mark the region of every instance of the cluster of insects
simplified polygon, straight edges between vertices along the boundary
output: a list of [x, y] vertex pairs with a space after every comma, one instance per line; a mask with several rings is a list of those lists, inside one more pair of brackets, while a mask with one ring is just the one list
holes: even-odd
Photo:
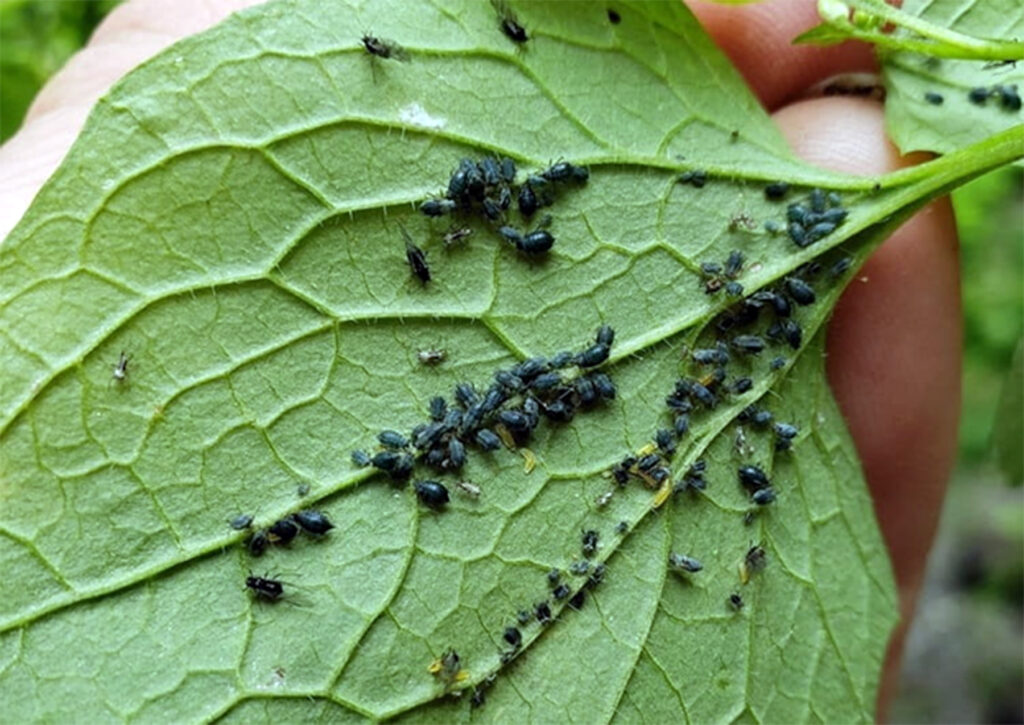
[[1005, 110], [1016, 112], [1022, 108], [1022, 101], [1017, 89], [1017, 84], [1011, 85], [995, 84], [989, 87], [974, 87], [968, 93], [968, 100], [973, 104], [981, 106], [985, 105], [990, 98], [997, 98], [1000, 106]]
[[[825, 193], [822, 189], [811, 189], [806, 201], [793, 203], [787, 206], [786, 215], [788, 224], [786, 228], [790, 238], [798, 247], [806, 248], [830, 234], [847, 219], [848, 212], [842, 205], [841, 197], [835, 192]], [[777, 223], [771, 227], [766, 221], [766, 229], [773, 233], [778, 230]], [[770, 199], [781, 199], [785, 194], [775, 197], [769, 195], [770, 184], [766, 189], [766, 196]]]
[[[378, 433], [379, 450], [372, 453], [362, 450], [352, 451], [352, 462], [359, 467], [372, 466], [400, 484], [411, 478], [417, 462], [439, 473], [457, 473], [465, 466], [470, 449], [491, 453], [503, 446], [524, 450], [542, 417], [552, 423], [568, 423], [581, 411], [585, 411], [615, 398], [616, 387], [607, 373], [594, 369], [608, 360], [615, 334], [610, 326], [604, 325], [599, 328], [591, 345], [576, 353], [565, 351], [548, 358], [534, 356], [510, 368], [497, 370], [490, 385], [482, 391], [469, 382], [461, 382], [455, 386], [451, 400], [436, 395], [428, 404], [429, 420], [414, 427], [408, 435], [390, 429]], [[442, 509], [451, 501], [447, 485], [437, 480], [422, 479], [414, 482], [413, 490], [423, 505], [436, 510]], [[474, 499], [481, 491], [469, 481], [458, 481], [455, 489]]]
[[[255, 557], [263, 556], [269, 546], [287, 546], [301, 533], [319, 537], [325, 535], [335, 527], [324, 513], [313, 510], [303, 510], [279, 519], [268, 527], [257, 530], [247, 539], [246, 546], [250, 554]], [[232, 520], [231, 527], [239, 530], [251, 528], [253, 518], [249, 515], [241, 515]]]
[[[463, 158], [450, 177], [443, 197], [428, 199], [420, 204], [420, 211], [428, 217], [435, 218], [456, 215], [463, 219], [472, 216], [478, 216], [493, 226], [499, 237], [527, 256], [544, 255], [554, 246], [555, 238], [546, 228], [552, 220], [546, 214], [532, 230], [525, 230], [509, 223], [508, 216], [514, 202], [521, 218], [528, 222], [538, 210], [553, 204], [561, 187], [566, 185], [583, 184], [589, 179], [589, 170], [585, 167], [562, 161], [554, 164], [537, 174], [528, 174], [521, 184], [516, 184], [517, 166], [511, 158], [486, 157], [478, 161]], [[472, 233], [472, 228], [455, 225], [444, 234], [445, 245], [449, 245], [467, 239]]]

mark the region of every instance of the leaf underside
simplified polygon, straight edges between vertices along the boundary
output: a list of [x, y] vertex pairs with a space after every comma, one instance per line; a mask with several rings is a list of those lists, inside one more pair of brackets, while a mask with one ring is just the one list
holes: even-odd
[[[846, 278], [815, 277], [818, 302], [797, 312], [807, 342], [799, 354], [779, 348], [733, 363], [730, 375], [751, 375], [755, 388], [698, 415], [671, 464], [677, 476], [698, 458], [708, 462], [706, 493], [676, 495], [654, 508], [654, 492], [633, 481], [601, 509], [594, 500], [613, 487], [606, 470], [670, 422], [662, 401], [683, 372], [682, 347], [714, 344], [714, 316], [734, 303], [723, 294], [706, 295], [699, 265], [740, 248], [748, 259], [741, 280], [748, 293], [775, 282], [815, 257], [861, 261], [902, 216], [958, 177], [855, 179], [805, 167], [791, 157], [754, 97], [680, 4], [616, 4], [617, 24], [600, 4], [516, 4], [515, 11], [532, 38], [520, 49], [500, 32], [492, 6], [476, 2], [346, 4], [291, 0], [256, 8], [169, 49], [128, 76], [98, 105], [68, 158], [0, 250], [0, 569], [0, 695], [8, 719], [155, 720], [470, 719], [468, 689], [490, 682], [478, 719], [849, 721], [872, 719], [877, 678], [896, 609], [892, 577], [852, 445], [824, 380], [822, 328]], [[462, 476], [482, 488], [478, 501], [455, 496], [444, 513], [425, 510], [412, 493], [349, 463], [352, 448], [373, 449], [379, 429], [408, 430], [426, 417], [427, 401], [466, 379], [484, 387], [494, 371], [529, 356], [585, 347], [601, 322], [617, 329], [609, 372], [618, 387], [618, 399], [563, 426], [542, 425], [529, 445], [539, 463], [528, 475], [518, 452], [473, 453]], [[557, 244], [545, 260], [525, 260], [476, 218], [468, 245], [444, 249], [447, 221], [429, 222], [412, 204], [441, 192], [460, 157], [512, 156], [525, 174], [562, 159], [589, 166], [592, 178], [550, 207]], [[598, 529], [607, 575], [578, 612], [558, 605], [553, 625], [524, 625], [521, 655], [501, 666], [502, 632], [520, 610], [550, 596], [544, 573], [579, 558], [580, 529]], [[765, 219], [784, 221], [785, 204], [764, 199], [764, 184], [779, 177], [792, 183], [792, 200], [816, 186], [839, 192], [851, 216], [836, 232], [807, 250], [763, 229]], [[305, 538], [253, 560], [226, 521], [247, 512], [262, 526], [309, 506], [322, 509], [338, 527], [320, 541]], [[738, 426], [735, 416], [754, 401], [801, 429], [791, 451], [774, 452], [771, 435]], [[736, 467], [753, 461], [770, 472], [780, 498], [746, 525], [749, 497], [736, 481]], [[434, 279], [424, 287], [408, 275], [399, 223], [426, 248]], [[250, 570], [281, 577], [289, 595], [275, 604], [254, 602], [242, 583]], [[459, 651], [467, 677], [452, 695], [427, 667], [449, 646]], [[409, 63], [370, 59], [358, 41], [367, 28], [406, 47]], [[669, 551], [698, 556], [705, 570], [685, 578], [665, 569]], [[767, 569], [742, 582], [739, 565], [755, 542], [768, 551]], [[708, 171], [705, 188], [676, 183], [687, 168]], [[418, 350], [447, 349], [445, 363], [423, 367]], [[125, 382], [110, 379], [121, 351], [131, 356]], [[767, 361], [781, 352], [790, 362], [771, 372]], [[746, 602], [738, 613], [725, 604], [734, 592]]]
[[[1015, 86], [1018, 93], [1024, 88], [1024, 63], [1001, 64], [976, 60], [938, 59], [911, 52], [883, 53], [883, 71], [888, 94], [886, 105], [887, 131], [902, 152], [924, 150], [945, 153], [965, 147], [994, 133], [1024, 123], [1024, 111], [1005, 106], [996, 90], [983, 104], [969, 101], [969, 92], [977, 87], [991, 90], [996, 86]], [[1024, 6], [1017, 2], [976, 2], [968, 4], [944, 0], [940, 2], [906, 2], [903, 10], [936, 24], [968, 34], [1020, 40], [1024, 38]], [[930, 104], [924, 96], [929, 92], [943, 96], [942, 105]]]

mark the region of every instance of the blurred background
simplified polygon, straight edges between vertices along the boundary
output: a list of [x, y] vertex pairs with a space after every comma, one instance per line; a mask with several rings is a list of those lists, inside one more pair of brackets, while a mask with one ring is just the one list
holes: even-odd
[[[1024, 331], [1024, 169], [1003, 169], [971, 183], [952, 194], [961, 235], [965, 329], [964, 402], [959, 441], [959, 462], [944, 509], [940, 532], [930, 559], [926, 583], [905, 654], [902, 691], [891, 709], [893, 723], [1023, 723], [1024, 717], [1024, 489], [1020, 485], [1021, 458], [1024, 445], [1024, 401], [1020, 398], [1023, 373], [1019, 341]], [[84, 43], [103, 16], [120, 0], [0, 0], [0, 143], [16, 132], [37, 89]]]

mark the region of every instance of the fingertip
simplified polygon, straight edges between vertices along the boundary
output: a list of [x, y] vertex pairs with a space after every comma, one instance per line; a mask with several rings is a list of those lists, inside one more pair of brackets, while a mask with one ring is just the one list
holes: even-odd
[[846, 42], [830, 46], [794, 45], [792, 39], [821, 22], [813, 0], [767, 0], [749, 5], [733, 6], [702, 0], [687, 0], [688, 5], [704, 27], [741, 73], [752, 90], [766, 108], [773, 110], [798, 97], [808, 88], [825, 79], [843, 73], [877, 71], [877, 65], [872, 47], [861, 42]]

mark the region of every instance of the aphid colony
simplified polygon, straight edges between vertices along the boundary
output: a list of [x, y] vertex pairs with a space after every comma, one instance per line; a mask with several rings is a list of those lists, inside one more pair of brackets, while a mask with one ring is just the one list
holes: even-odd
[[[596, 554], [599, 541], [599, 533], [595, 530], [583, 530], [581, 537], [581, 552], [585, 558], [571, 563], [569, 573], [577, 577], [586, 577], [580, 585], [564, 581], [562, 571], [556, 568], [548, 571], [545, 577], [551, 598], [546, 598], [518, 611], [515, 616], [515, 623], [504, 627], [501, 638], [509, 648], [501, 651], [499, 658], [501, 665], [509, 664], [520, 652], [524, 643], [523, 629], [533, 624], [542, 628], [554, 622], [556, 613], [554, 608], [562, 604], [575, 611], [581, 610], [585, 603], [587, 591], [594, 589], [603, 581], [606, 573], [606, 565], [600, 562], [592, 566], [588, 559]], [[470, 700], [471, 707], [476, 708], [484, 704], [487, 692], [496, 680], [496, 673], [492, 672], [474, 688]], [[434, 674], [440, 675], [436, 663], [427, 668]], [[456, 680], [444, 678], [446, 689], [454, 684]]]
[[[383, 430], [378, 435], [379, 450], [372, 454], [359, 449], [352, 453], [352, 462], [361, 467], [372, 466], [400, 484], [410, 478], [417, 462], [439, 473], [456, 473], [464, 467], [470, 450], [493, 451], [504, 445], [513, 449], [527, 445], [542, 417], [553, 423], [567, 423], [578, 414], [616, 397], [616, 387], [607, 374], [593, 369], [605, 362], [609, 357], [615, 333], [609, 325], [599, 327], [592, 345], [577, 353], [561, 352], [550, 358], [536, 357], [528, 359], [508, 369], [497, 370], [489, 387], [481, 392], [470, 382], [456, 384], [451, 401], [439, 395], [429, 401], [429, 420], [414, 427], [408, 436], [393, 430]], [[435, 510], [442, 510], [450, 501], [448, 488], [441, 481], [424, 479], [415, 481], [413, 489], [420, 503]], [[480, 490], [476, 485], [463, 481], [456, 484], [456, 489], [471, 497], [479, 496]]]
[[[262, 556], [271, 545], [280, 546], [288, 546], [301, 532], [317, 537], [326, 535], [334, 526], [323, 512], [312, 510], [303, 510], [283, 517], [268, 527], [253, 532], [246, 541], [246, 546], [250, 554], [255, 557]], [[230, 526], [237, 530], [250, 528], [253, 520], [252, 516], [244, 514], [236, 517], [230, 522]]]
[[[589, 169], [562, 161], [552, 165], [538, 174], [531, 174], [520, 184], [516, 184], [517, 166], [511, 158], [486, 157], [477, 162], [463, 158], [449, 179], [444, 197], [428, 199], [420, 204], [420, 211], [428, 217], [437, 218], [449, 215], [478, 216], [493, 226], [498, 236], [527, 256], [538, 256], [546, 253], [554, 246], [555, 238], [545, 227], [550, 224], [550, 217], [545, 217], [531, 230], [525, 230], [508, 223], [508, 215], [514, 200], [520, 216], [525, 221], [531, 219], [539, 209], [553, 204], [561, 187], [583, 184], [589, 179]], [[468, 228], [453, 228], [444, 235], [446, 245], [465, 239], [473, 232]]]
[[1006, 85], [996, 84], [989, 87], [974, 87], [968, 93], [968, 100], [975, 105], [984, 106], [990, 98], [997, 98], [1001, 108], [1005, 110], [1015, 112], [1020, 110], [1022, 106], [1022, 101], [1017, 89], [1017, 85]]
[[796, 202], [787, 206], [786, 215], [788, 224], [786, 228], [790, 238], [798, 247], [806, 248], [830, 234], [847, 219], [848, 211], [842, 207], [841, 197], [835, 192], [826, 193], [820, 189], [812, 189], [804, 202]]

